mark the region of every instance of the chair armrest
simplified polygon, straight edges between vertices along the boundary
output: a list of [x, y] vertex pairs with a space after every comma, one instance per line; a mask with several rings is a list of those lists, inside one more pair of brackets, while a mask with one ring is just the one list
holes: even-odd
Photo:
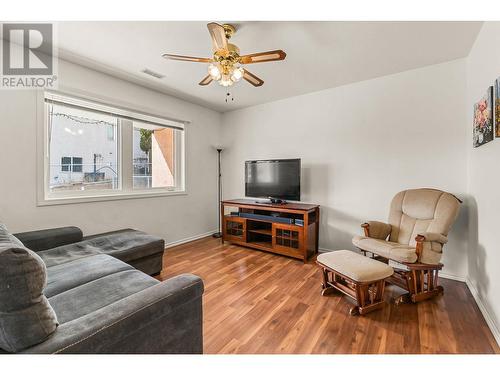
[[360, 225], [364, 230], [365, 237], [368, 237], [377, 239], [386, 240], [390, 234], [392, 229], [392, 225], [377, 221], [370, 221]]
[[83, 237], [83, 234], [80, 228], [72, 226], [65, 227], [50, 229], [25, 232], [14, 234], [28, 249], [36, 252], [45, 250], [60, 246], [82, 241]]
[[418, 234], [416, 238], [414, 239], [418, 242], [437, 242], [441, 244], [446, 244], [448, 241], [447, 237], [439, 233], [436, 233], [425, 232]]
[[204, 288], [202, 280], [197, 276], [189, 274], [184, 274], [164, 281], [77, 319], [61, 324], [51, 336], [44, 342], [26, 350], [22, 353], [151, 353], [202, 353], [202, 296]]
[[[441, 252], [442, 246], [448, 241], [447, 237], [441, 234], [437, 233], [424, 232], [419, 234], [415, 237], [416, 245], [417, 263], [418, 262], [422, 261], [422, 256], [424, 252], [424, 247], [429, 250], [437, 252]], [[436, 247], [440, 250], [438, 251], [433, 249]]]

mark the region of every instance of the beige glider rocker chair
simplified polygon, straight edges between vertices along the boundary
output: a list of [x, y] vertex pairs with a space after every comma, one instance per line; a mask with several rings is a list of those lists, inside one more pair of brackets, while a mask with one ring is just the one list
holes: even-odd
[[388, 224], [376, 221], [372, 221], [362, 224], [364, 231], [364, 236], [355, 236], [351, 242], [365, 254], [372, 253], [374, 258], [388, 263], [389, 260], [402, 264], [407, 269], [395, 269], [395, 273], [388, 281], [408, 291], [408, 293], [396, 299], [396, 303], [411, 301], [418, 302], [435, 296], [443, 292], [442, 286], [438, 285], [438, 272], [444, 267], [440, 262], [444, 245], [447, 241], [447, 235], [458, 214], [461, 201], [452, 194], [434, 189], [422, 188], [403, 191], [396, 194], [391, 203]]

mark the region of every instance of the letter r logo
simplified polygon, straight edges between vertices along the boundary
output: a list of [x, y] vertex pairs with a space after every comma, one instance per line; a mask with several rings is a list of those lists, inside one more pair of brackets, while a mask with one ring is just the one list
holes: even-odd
[[52, 75], [53, 71], [53, 35], [52, 24], [10, 24], [6, 23], [2, 25], [3, 44], [2, 45], [2, 62], [4, 75]]

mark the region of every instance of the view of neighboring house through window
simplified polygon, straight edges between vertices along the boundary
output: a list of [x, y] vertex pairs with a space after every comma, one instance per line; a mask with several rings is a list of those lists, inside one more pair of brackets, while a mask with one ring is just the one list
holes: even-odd
[[100, 195], [151, 193], [184, 191], [184, 123], [174, 121], [86, 100], [54, 94], [46, 93], [45, 98], [46, 117], [47, 151], [45, 166], [47, 179], [45, 189], [45, 197], [51, 199]]
[[[117, 131], [118, 118], [86, 110], [51, 104], [49, 110], [50, 141], [49, 145], [50, 155], [49, 186], [51, 191], [84, 190], [90, 190], [117, 189], [119, 180], [118, 161], [118, 146], [115, 135]], [[109, 137], [112, 130], [114, 137]]]
[[133, 138], [133, 148], [134, 152], [133, 159], [133, 166], [134, 170], [133, 177], [133, 185], [134, 189], [139, 189], [163, 187], [174, 187], [175, 183], [174, 179], [175, 173], [175, 155], [174, 151], [175, 145], [176, 129], [142, 123], [138, 121], [134, 121]]

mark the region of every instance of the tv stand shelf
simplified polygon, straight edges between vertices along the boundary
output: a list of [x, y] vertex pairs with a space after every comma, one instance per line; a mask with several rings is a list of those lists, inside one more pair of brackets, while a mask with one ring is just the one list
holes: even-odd
[[319, 205], [296, 203], [287, 203], [281, 204], [260, 202], [250, 199], [237, 199], [221, 201], [222, 240], [236, 244], [291, 257], [307, 262], [309, 258], [318, 252], [319, 216]]
[[249, 229], [248, 232], [257, 233], [269, 236], [272, 236], [272, 229]]

